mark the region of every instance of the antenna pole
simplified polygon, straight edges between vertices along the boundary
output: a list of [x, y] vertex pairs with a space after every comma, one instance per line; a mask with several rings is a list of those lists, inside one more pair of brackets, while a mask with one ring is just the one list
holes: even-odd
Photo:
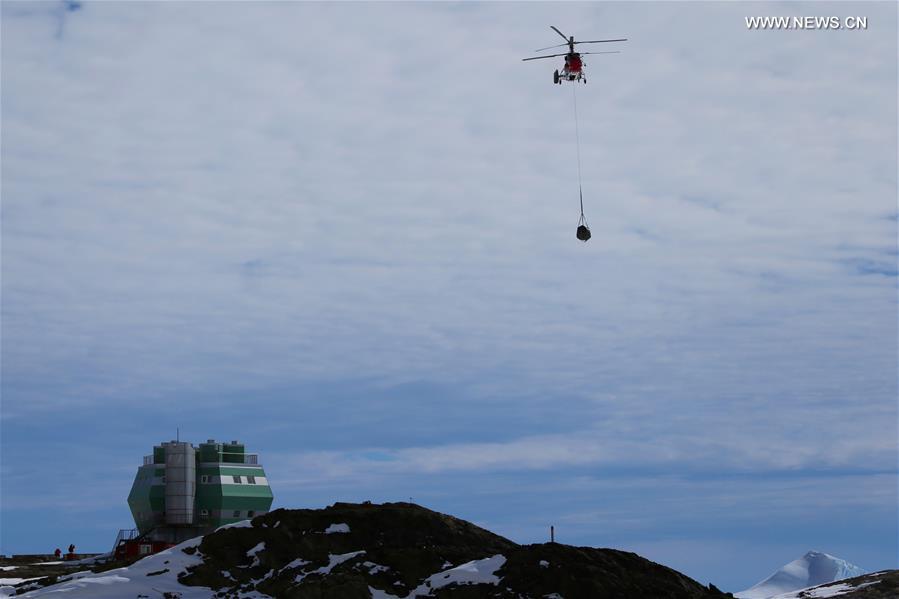
[[554, 539], [554, 526], [551, 525], [550, 529], [551, 535], [551, 541], [549, 542], [553, 543], [555, 542]]

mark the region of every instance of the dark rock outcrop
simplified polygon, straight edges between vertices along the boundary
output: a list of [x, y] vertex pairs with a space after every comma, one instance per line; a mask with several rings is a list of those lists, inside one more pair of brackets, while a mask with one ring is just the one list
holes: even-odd
[[[205, 561], [180, 578], [181, 584], [216, 588], [219, 597], [234, 597], [253, 591], [284, 599], [370, 599], [373, 594], [383, 597], [429, 596], [444, 599], [559, 597], [566, 599], [710, 599], [730, 596], [705, 586], [673, 570], [627, 552], [550, 543], [521, 546], [470, 523], [408, 503], [375, 505], [338, 503], [323, 510], [277, 510], [254, 519], [251, 526], [221, 529], [205, 537], [197, 549]], [[489, 567], [486, 580], [475, 571], [480, 566]]]
[[889, 570], [864, 575], [834, 582], [795, 592], [788, 595], [797, 599], [812, 599], [816, 597], [832, 597], [840, 599], [899, 599], [899, 570]]

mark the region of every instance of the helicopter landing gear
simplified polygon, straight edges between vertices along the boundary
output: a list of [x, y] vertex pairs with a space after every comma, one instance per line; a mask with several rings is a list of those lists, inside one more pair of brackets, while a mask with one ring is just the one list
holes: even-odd
[[559, 84], [560, 82], [560, 78], [558, 70], [555, 70], [554, 73], [554, 84]]

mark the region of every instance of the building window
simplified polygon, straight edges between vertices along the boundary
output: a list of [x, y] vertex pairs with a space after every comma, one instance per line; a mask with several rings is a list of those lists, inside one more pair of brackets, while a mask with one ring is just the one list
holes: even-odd
[[209, 515], [209, 511], [206, 509], [202, 509], [201, 508], [200, 513], [201, 518], [207, 518]]
[[139, 551], [140, 555], [149, 555], [152, 551], [152, 546], [148, 544], [141, 544], [139, 548]]
[[209, 475], [201, 475], [201, 484], [205, 484], [209, 483]]
[[247, 514], [248, 518], [253, 518], [255, 514], [256, 513], [252, 510], [249, 510]]
[[241, 513], [240, 510], [234, 510], [233, 513], [233, 517], [235, 518], [239, 518]]
[[248, 483], [251, 484], [256, 484], [256, 481], [255, 476], [247, 476]]
[[241, 484], [241, 476], [239, 475], [233, 475], [233, 477], [232, 477], [235, 484]]

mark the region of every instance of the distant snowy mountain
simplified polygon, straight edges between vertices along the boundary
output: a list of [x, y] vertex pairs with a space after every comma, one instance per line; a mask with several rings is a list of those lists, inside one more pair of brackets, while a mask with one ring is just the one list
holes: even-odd
[[789, 592], [833, 582], [866, 574], [865, 570], [843, 560], [825, 553], [810, 551], [800, 558], [784, 566], [767, 578], [750, 588], [735, 594], [738, 599], [765, 599]]

